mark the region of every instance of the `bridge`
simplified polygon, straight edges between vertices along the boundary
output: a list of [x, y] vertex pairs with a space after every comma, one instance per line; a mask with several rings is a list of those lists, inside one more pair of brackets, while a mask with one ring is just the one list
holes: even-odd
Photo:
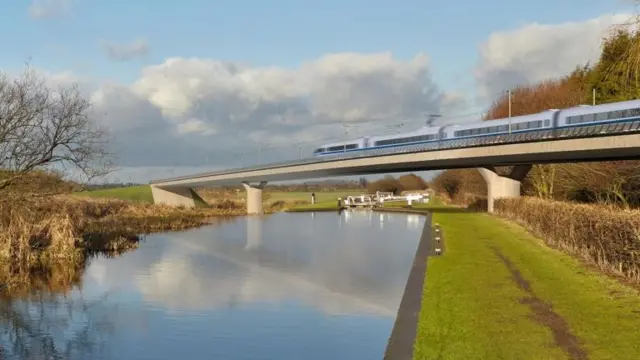
[[[247, 192], [247, 214], [262, 214], [262, 190], [268, 182], [357, 175], [464, 168], [477, 168], [487, 183], [488, 212], [493, 212], [494, 199], [520, 196], [521, 183], [533, 164], [640, 159], [640, 124], [636, 123], [627, 132], [614, 134], [602, 134], [597, 126], [566, 134], [552, 134], [548, 132], [502, 135], [451, 142], [447, 144], [428, 144], [403, 147], [397, 150], [382, 150], [347, 153], [330, 157], [316, 157], [298, 160], [150, 181], [154, 203], [191, 207], [195, 206], [197, 198], [194, 188], [242, 184]], [[514, 166], [509, 176], [500, 176], [494, 169], [499, 166]]]

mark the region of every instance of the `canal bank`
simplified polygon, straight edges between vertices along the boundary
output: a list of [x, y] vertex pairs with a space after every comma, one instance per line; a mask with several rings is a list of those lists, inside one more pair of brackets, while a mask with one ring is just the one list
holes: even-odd
[[406, 283], [403, 295], [396, 317], [395, 323], [388, 341], [384, 357], [385, 360], [411, 360], [413, 357], [413, 350], [417, 332], [417, 328], [419, 316], [421, 309], [423, 288], [426, 276], [428, 256], [433, 245], [432, 226], [432, 218], [431, 213], [426, 213], [423, 211], [406, 211], [410, 209], [403, 209], [403, 212], [425, 215], [425, 221], [419, 242], [409, 275]]

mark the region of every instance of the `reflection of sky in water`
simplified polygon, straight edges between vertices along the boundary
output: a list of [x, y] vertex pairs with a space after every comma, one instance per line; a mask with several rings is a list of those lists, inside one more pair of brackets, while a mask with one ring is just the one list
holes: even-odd
[[107, 343], [105, 357], [121, 359], [207, 358], [220, 359], [327, 359], [368, 359], [381, 358], [389, 336], [416, 248], [423, 220], [418, 215], [386, 214], [357, 211], [342, 214], [326, 213], [275, 214], [262, 220], [256, 217], [239, 218], [230, 223], [178, 233], [149, 236], [139, 250], [113, 259], [94, 259], [86, 271], [82, 288], [83, 297], [90, 300], [106, 296], [103, 306], [115, 328], [113, 336]]

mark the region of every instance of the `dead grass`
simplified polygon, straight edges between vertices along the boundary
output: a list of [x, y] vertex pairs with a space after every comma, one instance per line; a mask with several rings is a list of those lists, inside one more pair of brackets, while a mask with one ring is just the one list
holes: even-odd
[[7, 200], [0, 200], [0, 287], [14, 287], [25, 282], [32, 272], [39, 272], [55, 263], [74, 264], [81, 264], [89, 253], [97, 251], [123, 251], [138, 247], [138, 234], [185, 229], [227, 219], [232, 216], [245, 214], [245, 208], [235, 204], [226, 203], [226, 205], [212, 208], [181, 208], [116, 200], [81, 198], [70, 196], [58, 196], [54, 197], [38, 197]]
[[523, 225], [553, 247], [561, 249], [590, 263], [602, 271], [622, 278], [636, 285], [640, 285], [640, 210], [626, 210], [604, 205], [588, 205], [545, 200], [528, 197], [515, 199], [501, 199], [496, 201], [494, 207], [496, 214], [515, 220]]

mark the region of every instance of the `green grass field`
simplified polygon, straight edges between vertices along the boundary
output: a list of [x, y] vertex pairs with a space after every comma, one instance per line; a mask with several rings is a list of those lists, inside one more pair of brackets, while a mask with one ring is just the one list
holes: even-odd
[[414, 351], [414, 359], [640, 359], [640, 293], [586, 267], [568, 255], [548, 247], [519, 226], [507, 221], [483, 213], [466, 213], [458, 209], [439, 206], [434, 210], [433, 220], [442, 226], [446, 251], [444, 256], [429, 258], [422, 305]]
[[148, 185], [139, 185], [141, 186], [124, 187], [120, 188], [104, 189], [80, 192], [75, 195], [86, 196], [96, 198], [111, 198], [125, 200], [144, 202], [153, 202], [153, 199], [150, 186]]

